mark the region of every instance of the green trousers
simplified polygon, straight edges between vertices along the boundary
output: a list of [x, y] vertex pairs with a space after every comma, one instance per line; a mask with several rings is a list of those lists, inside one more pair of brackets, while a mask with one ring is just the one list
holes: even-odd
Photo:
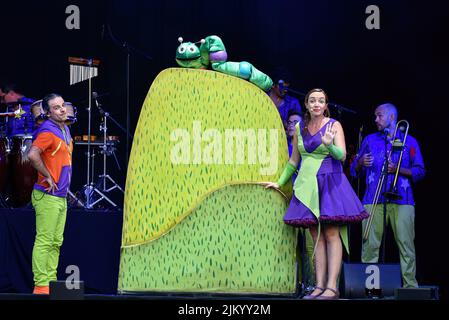
[[56, 197], [42, 192], [38, 190], [33, 190], [32, 197], [32, 203], [36, 213], [36, 236], [32, 254], [32, 268], [34, 276], [34, 282], [36, 286], [48, 286], [50, 281], [57, 280], [57, 268], [59, 260], [60, 248], [62, 244], [67, 211], [67, 203], [66, 198]]
[[[415, 234], [414, 220], [415, 218], [415, 208], [411, 205], [407, 205], [387, 204], [387, 225], [391, 225], [400, 255], [400, 261], [403, 284], [404, 287], [417, 287], [418, 285], [415, 277], [416, 273], [416, 259], [414, 242]], [[381, 245], [383, 230], [383, 204], [378, 204], [374, 213], [371, 231], [367, 240], [363, 242], [362, 249], [362, 262], [367, 263], [377, 263], [379, 256], [379, 249]], [[363, 220], [362, 225], [364, 230], [368, 220]], [[371, 205], [365, 205], [367, 212], [371, 209]]]

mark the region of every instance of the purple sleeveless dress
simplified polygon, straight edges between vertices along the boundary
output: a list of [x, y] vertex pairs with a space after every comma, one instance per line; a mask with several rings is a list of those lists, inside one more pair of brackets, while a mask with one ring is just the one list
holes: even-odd
[[[301, 165], [294, 186], [294, 194], [284, 217], [284, 222], [290, 225], [304, 227], [308, 227], [318, 224], [318, 218], [321, 223], [340, 225], [350, 223], [359, 222], [368, 217], [368, 214], [358, 198], [343, 171], [341, 161], [334, 159], [329, 153], [326, 147], [322, 145], [320, 132], [324, 134], [327, 124], [314, 135], [310, 135], [308, 131], [304, 129], [304, 124], [299, 125], [298, 142], [298, 147], [301, 157]], [[311, 196], [303, 198], [295, 193], [301, 188], [315, 188], [317, 192], [310, 192]], [[304, 175], [305, 172], [310, 172], [309, 167], [317, 168], [316, 177]], [[320, 205], [312, 212], [313, 203]], [[336, 121], [333, 119], [329, 119], [329, 124]], [[303, 186], [296, 185], [303, 183]]]

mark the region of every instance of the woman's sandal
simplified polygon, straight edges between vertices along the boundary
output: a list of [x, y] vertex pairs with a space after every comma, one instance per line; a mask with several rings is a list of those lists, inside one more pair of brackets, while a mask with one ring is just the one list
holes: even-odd
[[[334, 300], [339, 299], [339, 294], [340, 296], [338, 289], [329, 288], [328, 286], [320, 295], [321, 296], [316, 297], [317, 300]], [[325, 296], [321, 295], [327, 290], [328, 290], [334, 293], [334, 295], [332, 296]]]
[[307, 300], [311, 300], [315, 299], [321, 295], [325, 290], [324, 288], [319, 287], [315, 287], [315, 288], [314, 292], [317, 289], [322, 291], [319, 294], [315, 295], [310, 294], [306, 295], [303, 297], [302, 298], [302, 299]]

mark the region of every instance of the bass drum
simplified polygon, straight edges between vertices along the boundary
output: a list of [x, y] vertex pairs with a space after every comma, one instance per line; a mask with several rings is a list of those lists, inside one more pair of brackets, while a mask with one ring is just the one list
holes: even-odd
[[9, 157], [9, 166], [11, 174], [11, 194], [8, 202], [10, 203], [12, 207], [23, 207], [28, 205], [31, 201], [31, 195], [34, 185], [37, 180], [37, 171], [32, 166], [30, 161], [27, 156], [27, 154], [32, 144], [32, 136], [13, 136], [11, 139], [11, 151]]
[[8, 178], [8, 162], [9, 146], [9, 142], [8, 138], [4, 137], [0, 137], [0, 193], [3, 197], [5, 190], [6, 185]]

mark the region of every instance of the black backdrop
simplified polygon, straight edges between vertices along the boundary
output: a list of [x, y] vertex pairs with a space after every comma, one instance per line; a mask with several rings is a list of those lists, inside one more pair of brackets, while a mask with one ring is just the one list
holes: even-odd
[[[98, 78], [93, 81], [94, 91], [110, 94], [101, 99], [103, 105], [122, 125], [126, 127], [126, 52], [112, 38], [127, 42], [147, 56], [132, 51], [130, 58], [130, 129], [133, 134], [143, 101], [154, 78], [163, 69], [175, 66], [174, 56], [178, 37], [182, 36], [187, 41], [197, 41], [209, 35], [217, 34], [224, 40], [230, 61], [247, 60], [268, 74], [278, 65], [287, 66], [293, 74], [292, 87], [303, 92], [315, 87], [324, 88], [332, 101], [357, 111], [357, 115], [343, 113], [341, 118], [348, 143], [356, 144], [358, 130], [362, 124], [366, 134], [375, 130], [373, 123], [373, 111], [376, 105], [390, 100], [399, 107], [399, 119], [407, 119], [411, 124], [410, 132], [420, 143], [427, 169], [427, 178], [415, 187], [416, 199], [416, 241], [418, 260], [418, 280], [424, 284], [449, 285], [449, 276], [445, 265], [446, 225], [448, 221], [445, 200], [448, 177], [444, 155], [448, 139], [447, 129], [448, 113], [447, 81], [449, 52], [446, 48], [449, 12], [446, 1], [349, 1], [230, 0], [219, 2], [203, 1], [143, 1], [133, 0], [97, 1], [2, 1], [0, 14], [1, 40], [0, 80], [19, 82], [28, 96], [37, 99], [52, 91], [58, 92], [78, 107], [78, 123], [71, 128], [74, 135], [87, 134], [87, 82], [69, 86], [68, 56], [95, 57], [101, 60]], [[121, 141], [117, 155], [123, 171], [119, 172], [113, 158], [107, 159], [111, 175], [124, 187], [126, 167], [125, 135], [113, 124], [109, 123], [110, 135], [120, 135]], [[72, 190], [80, 189], [85, 181], [86, 159], [81, 149], [74, 156], [74, 177]], [[69, 30], [65, 27], [66, 7], [73, 4], [80, 8], [80, 30]], [[373, 3], [380, 8], [380, 30], [367, 30], [365, 8]], [[94, 108], [92, 131], [98, 135], [99, 114]], [[120, 203], [120, 194], [116, 193], [114, 198]], [[98, 170], [100, 162], [98, 157], [95, 164]], [[353, 259], [357, 260], [359, 254], [355, 251]], [[354, 237], [355, 248], [359, 239]], [[111, 35], [105, 25], [110, 25]]]

